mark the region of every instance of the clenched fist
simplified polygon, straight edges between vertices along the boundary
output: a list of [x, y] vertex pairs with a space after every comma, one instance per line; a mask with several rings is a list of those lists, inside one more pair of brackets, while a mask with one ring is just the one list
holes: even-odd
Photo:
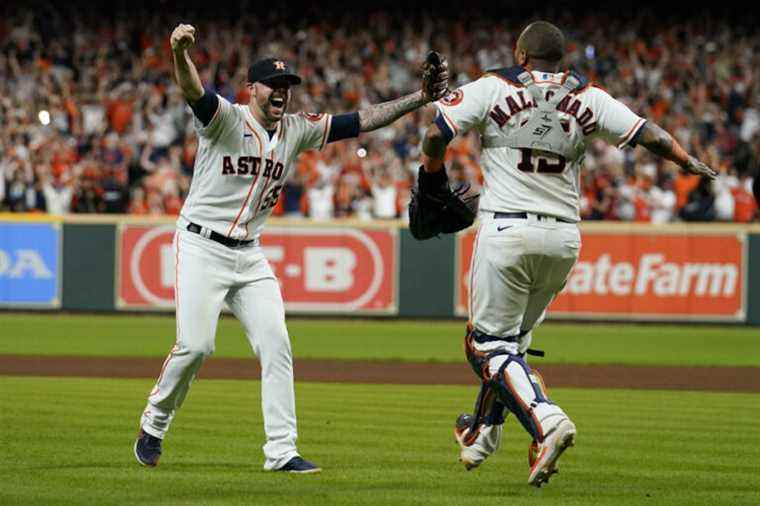
[[170, 38], [171, 46], [173, 51], [180, 52], [188, 49], [193, 46], [195, 39], [195, 34], [196, 30], [192, 25], [186, 24], [179, 24], [173, 31]]

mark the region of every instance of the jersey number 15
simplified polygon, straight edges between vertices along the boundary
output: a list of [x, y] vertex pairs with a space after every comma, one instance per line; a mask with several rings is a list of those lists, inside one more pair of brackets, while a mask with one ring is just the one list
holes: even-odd
[[[530, 173], [553, 174], [559, 174], [563, 172], [566, 165], [566, 159], [562, 156], [558, 155], [550, 157], [543, 154], [534, 154], [533, 150], [528, 148], [520, 148], [520, 161], [517, 166], [518, 170]], [[540, 151], [537, 153], [544, 153]]]

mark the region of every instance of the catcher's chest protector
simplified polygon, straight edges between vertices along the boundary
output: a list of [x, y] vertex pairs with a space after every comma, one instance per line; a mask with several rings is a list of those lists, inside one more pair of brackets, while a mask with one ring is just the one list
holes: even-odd
[[581, 86], [581, 82], [571, 74], [567, 76], [560, 88], [551, 95], [547, 101], [545, 88], [540, 88], [534, 81], [530, 72], [524, 71], [516, 77], [528, 90], [533, 98], [536, 105], [532, 110], [528, 121], [509, 135], [500, 143], [507, 147], [518, 149], [524, 148], [538, 150], [561, 156], [569, 160], [574, 160], [583, 154], [585, 148], [583, 144], [582, 138], [573, 138], [565, 132], [561, 124], [557, 109], [557, 105], [570, 93]]

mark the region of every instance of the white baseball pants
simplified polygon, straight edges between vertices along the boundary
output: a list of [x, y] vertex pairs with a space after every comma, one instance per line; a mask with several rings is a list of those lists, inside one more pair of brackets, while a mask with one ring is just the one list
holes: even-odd
[[[528, 214], [528, 219], [496, 219], [493, 212], [481, 212], [479, 217], [481, 222], [475, 242], [470, 273], [470, 321], [476, 329], [491, 336], [508, 337], [524, 334], [518, 343], [507, 343], [507, 351], [514, 354], [526, 352], [532, 339], [531, 330], [544, 319], [546, 309], [558, 292], [562, 289], [579, 254], [581, 242], [579, 229], [575, 224], [559, 222], [554, 219]], [[504, 347], [504, 342], [477, 344], [477, 350], [489, 351], [495, 346]]]
[[143, 431], [163, 439], [178, 408], [182, 405], [191, 383], [202, 363], [215, 350], [215, 332], [224, 300], [242, 325], [253, 350], [260, 360], [262, 408], [266, 441], [263, 447], [265, 458], [264, 468], [269, 470], [279, 468], [297, 454], [296, 445], [297, 434], [291, 348], [284, 317], [284, 308], [279, 285], [260, 247], [255, 243], [245, 246], [230, 248], [194, 233], [179, 229], [174, 238], [176, 278], [175, 287], [177, 339], [148, 398], [148, 403], [141, 420]]

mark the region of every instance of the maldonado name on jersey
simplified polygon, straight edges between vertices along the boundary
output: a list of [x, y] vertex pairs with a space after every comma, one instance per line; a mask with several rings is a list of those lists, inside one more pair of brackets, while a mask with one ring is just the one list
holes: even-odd
[[[556, 107], [557, 111], [565, 113], [573, 117], [581, 128], [583, 135], [590, 135], [595, 132], [597, 126], [594, 113], [590, 106], [584, 106], [583, 112], [579, 114], [582, 104], [578, 98], [568, 95], [558, 103]], [[489, 113], [489, 117], [501, 128], [508, 124], [511, 117], [516, 115], [526, 109], [538, 107], [534, 101], [526, 101], [524, 91], [518, 89], [515, 94], [517, 96], [507, 95], [504, 99], [504, 105], [510, 111], [506, 113], [501, 104], [496, 104]], [[566, 120], [560, 122], [566, 134], [570, 132], [570, 122]], [[544, 94], [547, 101], [554, 95], [554, 91], [549, 90]]]

